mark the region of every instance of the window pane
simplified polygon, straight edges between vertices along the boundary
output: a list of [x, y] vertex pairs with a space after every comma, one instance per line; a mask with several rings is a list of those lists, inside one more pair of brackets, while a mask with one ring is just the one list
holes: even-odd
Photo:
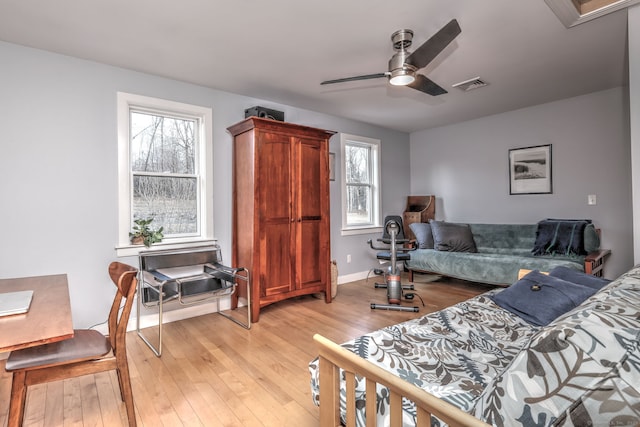
[[195, 136], [196, 124], [195, 120], [180, 119], [138, 112], [131, 112], [131, 163], [133, 171], [155, 172], [185, 174], [195, 174]]
[[346, 145], [345, 150], [345, 155], [346, 177], [347, 183], [370, 183], [369, 169], [370, 161], [370, 149], [367, 147], [350, 145]]
[[347, 185], [347, 211], [346, 213], [348, 225], [354, 225], [371, 224], [373, 221], [371, 216], [370, 193], [368, 186], [355, 186]]
[[133, 219], [146, 218], [155, 218], [150, 227], [155, 229], [163, 225], [165, 236], [169, 235], [193, 233], [198, 232], [197, 219], [198, 206], [197, 199], [197, 178], [162, 177], [152, 176], [134, 176], [133, 183]]

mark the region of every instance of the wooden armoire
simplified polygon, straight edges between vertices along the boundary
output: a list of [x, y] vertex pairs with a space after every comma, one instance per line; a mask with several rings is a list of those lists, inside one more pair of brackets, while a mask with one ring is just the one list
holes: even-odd
[[[232, 265], [248, 268], [251, 276], [250, 296], [252, 322], [258, 322], [261, 307], [296, 296], [324, 292], [326, 303], [331, 302], [330, 259], [330, 225], [328, 143], [334, 132], [256, 117], [250, 117], [228, 128], [233, 137], [233, 228]], [[238, 297], [247, 298], [241, 291], [231, 303], [236, 306]]]

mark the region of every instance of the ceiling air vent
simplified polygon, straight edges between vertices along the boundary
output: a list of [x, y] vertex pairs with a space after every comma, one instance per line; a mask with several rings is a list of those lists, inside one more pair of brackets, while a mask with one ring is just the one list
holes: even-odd
[[465, 92], [466, 92], [483, 87], [489, 85], [479, 77], [476, 77], [453, 85], [451, 86], [457, 88]]

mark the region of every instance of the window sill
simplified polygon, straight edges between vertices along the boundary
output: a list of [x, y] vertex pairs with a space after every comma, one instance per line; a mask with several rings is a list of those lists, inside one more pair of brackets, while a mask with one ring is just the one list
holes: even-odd
[[340, 231], [342, 236], [357, 235], [377, 233], [382, 233], [384, 227], [380, 226], [367, 226], [363, 227], [356, 227], [344, 228]]
[[115, 247], [117, 257], [135, 256], [144, 251], [154, 251], [167, 250], [193, 248], [203, 246], [209, 246], [217, 244], [217, 239], [184, 240], [180, 241], [172, 240], [174, 241], [156, 243], [152, 247], [148, 248], [143, 245], [120, 245]]

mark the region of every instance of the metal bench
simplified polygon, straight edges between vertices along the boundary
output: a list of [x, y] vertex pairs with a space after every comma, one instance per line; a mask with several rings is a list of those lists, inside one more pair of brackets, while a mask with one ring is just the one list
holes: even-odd
[[[250, 286], [249, 270], [241, 267], [234, 268], [223, 265], [221, 251], [217, 245], [183, 250], [151, 251], [140, 252], [139, 263], [138, 297], [136, 329], [139, 336], [159, 358], [162, 353], [162, 338], [163, 308], [165, 303], [176, 301], [182, 305], [192, 305], [214, 300], [217, 304], [217, 312], [247, 329], [251, 327]], [[247, 322], [243, 323], [220, 309], [220, 299], [235, 293], [239, 282], [244, 282], [247, 287]], [[158, 307], [158, 346], [154, 346], [140, 330], [140, 315], [142, 306], [149, 308]]]

